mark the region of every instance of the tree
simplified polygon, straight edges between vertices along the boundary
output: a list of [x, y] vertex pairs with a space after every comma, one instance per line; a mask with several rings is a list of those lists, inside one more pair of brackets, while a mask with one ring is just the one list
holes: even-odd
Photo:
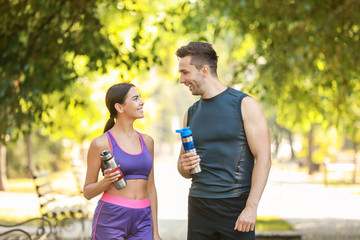
[[96, 1], [66, 1], [5, 1], [1, 6], [1, 19], [2, 25], [0, 34], [1, 44], [0, 72], [2, 80], [2, 88], [0, 92], [0, 104], [2, 109], [1, 113], [1, 141], [5, 138], [6, 134], [12, 135], [14, 127], [24, 130], [29, 130], [32, 122], [40, 118], [44, 111], [48, 110], [53, 103], [43, 105], [43, 96], [56, 91], [60, 92], [70, 85], [74, 83], [78, 76], [74, 68], [77, 58], [84, 55], [88, 57], [88, 67], [92, 70], [98, 69], [97, 63], [104, 67], [107, 60], [116, 53], [115, 49], [106, 37], [101, 33], [102, 26], [96, 14]]
[[5, 190], [7, 185], [6, 172], [6, 160], [5, 162], [6, 156], [6, 152], [5, 147], [1, 142], [0, 144], [0, 179], [0, 190]]
[[[135, 3], [131, 1], [119, 1], [108, 0], [102, 1], [92, 0], [68, 1], [70, 0], [52, 1], [39, 0], [35, 1], [25, 1], [5, 0], [0, 2], [0, 75], [1, 79], [0, 100], [0, 141], [4, 144], [7, 137], [14, 141], [20, 133], [29, 134], [35, 124], [51, 123], [51, 120], [43, 121], [51, 115], [51, 110], [60, 102], [66, 107], [80, 103], [77, 99], [73, 99], [72, 89], [76, 81], [90, 72], [105, 73], [110, 66], [123, 70], [118, 81], [129, 81], [137, 71], [147, 69], [157, 61], [152, 42], [156, 40], [156, 35], [151, 27], [153, 15], [158, 9], [157, 2], [142, 0]], [[57, 102], [47, 100], [53, 98], [53, 94], [57, 95]], [[0, 158], [1, 166], [6, 159]]]
[[228, 39], [228, 47], [232, 59], [229, 63], [229, 69], [233, 74], [232, 84], [241, 83], [243, 89], [260, 97], [262, 101], [277, 105], [277, 122], [288, 129], [295, 128], [311, 135], [311, 127], [320, 123], [323, 127], [332, 126], [342, 126], [349, 121], [354, 121], [360, 117], [360, 112], [353, 109], [359, 109], [359, 101], [353, 101], [360, 98], [358, 63], [360, 59], [359, 28], [360, 17], [358, 13], [360, 9], [360, 2], [355, 0], [329, 0], [325, 1], [307, 0], [303, 1], [289, 0], [222, 1], [208, 0], [199, 0], [194, 3], [187, 2], [182, 4], [182, 8], [175, 9], [174, 13], [185, 12], [183, 20], [183, 27], [186, 33], [191, 33], [199, 39], [206, 39], [214, 43], [219, 39]]
[[[115, 66], [128, 71], [149, 67], [154, 61], [155, 56], [151, 51], [152, 35], [143, 29], [145, 18], [138, 5], [130, 2], [104, 1], [89, 0], [71, 1], [66, 0], [58, 1], [22, 1], [6, 0], [0, 6], [0, 20], [1, 24], [0, 33], [0, 74], [2, 81], [2, 87], [0, 91], [1, 120], [0, 127], [0, 139], [4, 142], [5, 136], [10, 135], [14, 138], [14, 130], [29, 131], [31, 128], [31, 124], [41, 119], [42, 115], [56, 103], [49, 102], [44, 105], [43, 96], [57, 92], [63, 97], [59, 100], [69, 104], [71, 96], [65, 89], [72, 86], [76, 80], [88, 71], [106, 72], [108, 66]], [[83, 64], [86, 71], [80, 72], [75, 67], [79, 62]], [[124, 77], [119, 80], [126, 80], [126, 72]], [[117, 21], [109, 22], [116, 17]]]

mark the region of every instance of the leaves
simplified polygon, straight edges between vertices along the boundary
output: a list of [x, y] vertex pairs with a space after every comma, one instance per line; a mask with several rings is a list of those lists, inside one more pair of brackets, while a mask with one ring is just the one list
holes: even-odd
[[[60, 95], [60, 100], [70, 104], [72, 98], [71, 94], [66, 94], [65, 90], [73, 85], [78, 79], [91, 71], [106, 72], [109, 66], [118, 66], [125, 71], [135, 71], [135, 69], [145, 69], [154, 63], [155, 56], [148, 50], [142, 50], [151, 48], [152, 37], [141, 28], [146, 19], [142, 15], [143, 8], [138, 8], [142, 3], [136, 4], [125, 0], [123, 9], [119, 9], [117, 1], [102, 1], [90, 0], [70, 1], [66, 0], [58, 1], [17, 1], [7, 0], [0, 5], [0, 74], [1, 78], [0, 103], [0, 118], [4, 120], [0, 124], [0, 138], [3, 142], [7, 134], [15, 133], [11, 129], [17, 129], [21, 131], [31, 129], [31, 124], [41, 120], [42, 114], [58, 103], [48, 102], [44, 105], [43, 98], [56, 92]], [[113, 27], [111, 22], [116, 22], [125, 33], [121, 36], [119, 29]], [[128, 31], [132, 31], [131, 35], [127, 34]], [[137, 24], [138, 28], [132, 28]]]
[[[248, 90], [260, 97], [264, 101], [278, 103], [278, 122], [287, 127], [299, 127], [307, 129], [311, 123], [327, 123], [326, 126], [333, 125], [350, 125], [344, 118], [346, 116], [356, 122], [360, 117], [360, 112], [350, 110], [359, 104], [353, 101], [354, 96], [360, 97], [354, 82], [359, 78], [358, 64], [360, 59], [359, 28], [360, 18], [358, 13], [360, 9], [360, 2], [352, 0], [343, 1], [331, 0], [322, 2], [313, 0], [300, 1], [292, 0], [267, 1], [263, 0], [251, 1], [226, 1], [200, 0], [192, 4], [188, 3], [184, 4], [190, 14], [184, 16], [184, 27], [187, 33], [199, 32], [198, 37], [203, 36], [209, 24], [217, 35], [208, 39], [219, 45], [225, 38], [231, 52], [227, 71], [233, 73], [232, 84], [241, 83], [243, 90]], [[254, 46], [245, 46], [246, 39], [250, 39]]]

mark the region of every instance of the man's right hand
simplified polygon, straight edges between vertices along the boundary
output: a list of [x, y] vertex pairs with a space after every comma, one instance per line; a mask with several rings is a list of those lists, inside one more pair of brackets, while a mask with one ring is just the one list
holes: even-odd
[[194, 152], [187, 152], [189, 153], [184, 153], [180, 155], [178, 162], [178, 168], [179, 172], [183, 177], [187, 178], [191, 178], [191, 174], [190, 171], [199, 165], [201, 160], [199, 156]]

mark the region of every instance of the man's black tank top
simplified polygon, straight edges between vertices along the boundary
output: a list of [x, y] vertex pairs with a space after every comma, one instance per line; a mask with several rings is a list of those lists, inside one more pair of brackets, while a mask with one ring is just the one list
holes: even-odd
[[241, 103], [244, 97], [249, 96], [244, 93], [228, 87], [226, 90], [210, 99], [201, 99], [192, 105], [188, 110], [188, 119], [187, 124], [193, 132], [193, 136], [196, 146], [197, 152], [201, 159], [200, 163], [202, 172], [193, 175], [192, 182], [189, 195], [193, 197], [212, 198], [227, 198], [240, 196], [243, 192], [250, 192], [251, 180], [254, 164], [254, 157], [250, 150], [245, 133], [241, 111]]

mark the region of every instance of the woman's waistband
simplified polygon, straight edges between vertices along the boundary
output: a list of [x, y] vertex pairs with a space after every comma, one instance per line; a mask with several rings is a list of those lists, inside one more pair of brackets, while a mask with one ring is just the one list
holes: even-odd
[[150, 206], [150, 199], [148, 198], [137, 200], [129, 199], [113, 195], [106, 193], [104, 193], [101, 198], [100, 200], [117, 205], [129, 208], [145, 208]]

